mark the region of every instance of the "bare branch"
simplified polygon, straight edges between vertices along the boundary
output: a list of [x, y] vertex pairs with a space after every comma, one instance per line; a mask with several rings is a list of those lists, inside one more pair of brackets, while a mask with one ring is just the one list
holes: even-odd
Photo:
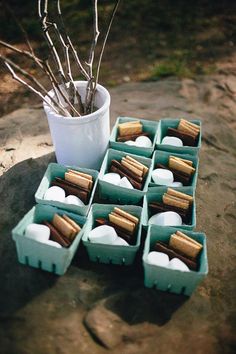
[[55, 107], [43, 96], [41, 92], [37, 90], [25, 81], [18, 76], [17, 76], [15, 72], [11, 66], [11, 65], [7, 63], [7, 62], [3, 60], [4, 63], [6, 67], [7, 67], [11, 74], [13, 79], [19, 82], [25, 86], [36, 94], [45, 102], [58, 114], [60, 114], [59, 113]]
[[104, 39], [101, 50], [99, 57], [98, 63], [96, 76], [95, 83], [95, 89], [98, 82], [99, 75], [102, 59], [104, 51], [106, 44], [110, 31], [113, 21], [114, 18], [118, 7], [120, 2], [120, 0], [117, 0], [117, 1], [113, 9], [109, 23]]
[[69, 114], [67, 110], [61, 105], [52, 97], [48, 94], [48, 90], [32, 75], [21, 68], [16, 64], [9, 59], [1, 55], [0, 54], [0, 58], [5, 64], [6, 66], [6, 62], [12, 68], [13, 68], [21, 73], [22, 75], [30, 80], [35, 83], [36, 86], [43, 92], [45, 96], [47, 96], [58, 110], [58, 111], [64, 115], [69, 116]]
[[64, 21], [60, 5], [60, 0], [56, 0], [57, 2], [57, 11], [60, 21], [62, 29], [64, 33], [65, 38], [65, 42], [70, 48], [74, 57], [76, 63], [82, 75], [88, 80], [89, 78], [89, 76], [83, 66], [79, 58], [77, 51], [72, 43], [72, 42], [68, 34]]
[[93, 0], [93, 30], [94, 30], [92, 43], [91, 44], [90, 52], [88, 62], [86, 63], [88, 67], [88, 71], [90, 79], [87, 84], [86, 90], [85, 109], [86, 113], [88, 112], [91, 100], [93, 89], [93, 78], [94, 80], [93, 73], [93, 64], [95, 52], [95, 50], [97, 43], [98, 38], [100, 33], [98, 29], [98, 15], [97, 0]]

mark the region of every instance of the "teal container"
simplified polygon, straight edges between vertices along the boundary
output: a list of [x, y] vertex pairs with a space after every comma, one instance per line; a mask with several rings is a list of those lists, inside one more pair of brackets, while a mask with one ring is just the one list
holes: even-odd
[[93, 204], [89, 214], [88, 219], [85, 226], [82, 241], [87, 250], [89, 257], [90, 261], [108, 264], [123, 265], [130, 265], [134, 262], [136, 254], [140, 246], [141, 237], [142, 221], [142, 207], [127, 205], [119, 206], [119, 208], [139, 218], [140, 221], [138, 226], [137, 235], [137, 240], [135, 245], [126, 246], [112, 245], [101, 244], [91, 243], [88, 239], [89, 232], [95, 227], [95, 220], [98, 218], [104, 218], [108, 219], [108, 214], [118, 205], [113, 205]]
[[200, 266], [198, 271], [193, 271], [185, 272], [164, 267], [147, 264], [147, 257], [150, 251], [152, 251], [154, 246], [157, 241], [160, 241], [168, 243], [171, 235], [177, 231], [177, 229], [173, 227], [167, 227], [149, 226], [144, 248], [143, 256], [144, 278], [144, 283], [147, 288], [155, 288], [163, 291], [190, 296], [201, 281], [205, 278], [208, 273], [208, 265], [207, 252], [206, 237], [204, 233], [187, 231], [179, 229], [179, 231], [183, 231], [187, 235], [203, 245], [199, 261]]
[[[91, 205], [95, 192], [98, 179], [98, 171], [93, 170], [89, 169], [76, 167], [72, 166], [63, 166], [59, 164], [55, 163], [50, 163], [36, 192], [35, 197], [36, 202], [40, 204], [51, 205], [65, 210], [85, 216], [87, 215]], [[52, 181], [55, 177], [64, 178], [65, 173], [68, 169], [68, 168], [91, 175], [93, 178], [93, 186], [88, 204], [84, 206], [78, 206], [70, 204], [60, 202], [56, 201], [45, 200], [44, 197], [46, 190], [49, 188]]]
[[[152, 166], [153, 161], [151, 159], [130, 154], [116, 150], [108, 149], [103, 162], [99, 176], [99, 195], [101, 199], [106, 200], [110, 202], [122, 204], [131, 204], [135, 205], [142, 202], [143, 197], [147, 191], [151, 176]], [[111, 184], [102, 180], [104, 174], [108, 173], [109, 168], [112, 160], [114, 159], [119, 160], [128, 155], [132, 157], [149, 168], [149, 170], [146, 179], [143, 190], [129, 189]]]
[[[60, 275], [64, 274], [71, 263], [80, 242], [82, 235], [86, 218], [82, 216], [65, 211], [51, 206], [38, 204], [31, 209], [23, 218], [12, 231], [12, 237], [16, 244], [18, 259], [20, 263], [27, 265]], [[81, 226], [81, 230], [77, 235], [69, 248], [57, 248], [26, 237], [24, 235], [26, 227], [32, 223], [41, 223], [45, 220], [51, 222], [55, 213], [61, 215], [66, 214], [77, 223]]]
[[[154, 150], [157, 138], [159, 132], [158, 128], [159, 122], [142, 119], [137, 118], [125, 117], [118, 117], [111, 133], [110, 139], [109, 142], [109, 146], [114, 149], [127, 152], [127, 153], [134, 154], [147, 157], [151, 157], [152, 154]], [[149, 133], [149, 137], [152, 141], [153, 143], [152, 147], [148, 148], [141, 147], [135, 146], [130, 146], [122, 142], [117, 142], [118, 130], [118, 124], [119, 124], [131, 121], [136, 121], [138, 120], [142, 123], [144, 132]]]
[[197, 155], [201, 146], [202, 128], [201, 121], [202, 120], [198, 119], [189, 120], [189, 122], [196, 124], [200, 126], [200, 132], [197, 146], [196, 147], [188, 146], [178, 147], [170, 145], [162, 144], [161, 143], [162, 139], [166, 136], [167, 136], [167, 132], [168, 128], [177, 128], [179, 123], [180, 119], [172, 119], [166, 118], [168, 119], [162, 119], [160, 122], [160, 133], [157, 138], [156, 143], [156, 149], [159, 150], [167, 151], [171, 152], [181, 154]]
[[[163, 194], [167, 192], [168, 187], [153, 187], [148, 190], [148, 191], [145, 197], [144, 196], [143, 213], [143, 224], [145, 229], [147, 229], [148, 225], [148, 221], [151, 216], [151, 215], [150, 211], [148, 207], [149, 203], [154, 202], [154, 201], [161, 202]], [[186, 194], [188, 194], [194, 197], [192, 212], [191, 223], [189, 224], [184, 224], [175, 228], [179, 229], [179, 228], [187, 230], [193, 230], [196, 226], [196, 205], [193, 187], [179, 187], [177, 190]]]
[[[196, 187], [198, 174], [199, 160], [198, 156], [196, 156], [185, 154], [180, 154], [164, 151], [156, 150], [153, 155], [153, 171], [156, 167], [157, 163], [163, 164], [164, 165], [168, 167], [169, 156], [174, 156], [192, 161], [193, 163], [193, 167], [196, 169], [194, 174], [192, 178], [190, 186], [191, 186], [195, 189]], [[149, 187], [157, 187], [158, 185], [153, 182], [152, 177], [151, 180], [149, 184]], [[174, 187], [177, 188], [182, 188], [180, 187]]]

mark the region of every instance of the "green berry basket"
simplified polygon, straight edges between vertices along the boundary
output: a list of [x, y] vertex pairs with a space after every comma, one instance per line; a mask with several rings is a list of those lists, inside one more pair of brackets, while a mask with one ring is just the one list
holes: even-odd
[[167, 132], [168, 128], [177, 128], [179, 123], [180, 119], [174, 119], [166, 118], [160, 120], [160, 134], [157, 136], [156, 145], [155, 149], [160, 150], [167, 151], [180, 154], [182, 154], [197, 155], [201, 146], [202, 129], [201, 120], [199, 119], [193, 119], [188, 121], [192, 123], [193, 123], [199, 126], [200, 126], [200, 131], [197, 146], [185, 146], [179, 147], [165, 144], [161, 144], [162, 139], [166, 136], [167, 136]]
[[[167, 192], [168, 187], [151, 187], [153, 188], [149, 188], [147, 193], [144, 198], [143, 209], [143, 225], [145, 229], [147, 229], [149, 225], [148, 221], [151, 216], [151, 214], [150, 210], [148, 206], [150, 202], [155, 202], [153, 201], [161, 202], [163, 194]], [[193, 203], [191, 219], [191, 223], [189, 224], [184, 224], [180, 226], [176, 227], [176, 228], [180, 229], [179, 228], [187, 230], [193, 230], [196, 226], [196, 205], [193, 187], [180, 187], [177, 189], [180, 193], [181, 192], [191, 195], [194, 198]]]
[[[16, 226], [12, 231], [12, 237], [16, 244], [18, 259], [20, 263], [27, 265], [60, 275], [64, 274], [71, 263], [79, 244], [83, 234], [83, 231], [86, 218], [77, 214], [70, 213], [64, 210], [58, 209], [58, 208], [46, 205], [38, 204], [31, 209]], [[81, 226], [81, 231], [78, 233], [70, 247], [66, 248], [59, 248], [39, 242], [39, 241], [25, 237], [24, 233], [27, 226], [32, 223], [41, 223], [45, 220], [51, 222], [55, 213], [61, 215], [65, 214]]]
[[[153, 225], [149, 227], [145, 243], [143, 255], [144, 281], [145, 286], [149, 288], [155, 288], [164, 291], [190, 296], [199, 284], [206, 276], [208, 273], [208, 265], [207, 252], [206, 237], [204, 233], [187, 231], [170, 227], [159, 227]], [[185, 271], [175, 270], [160, 266], [154, 265], [147, 263], [147, 257], [149, 253], [153, 248], [156, 242], [160, 241], [168, 243], [171, 235], [178, 230], [181, 231], [190, 237], [203, 245], [199, 260], [199, 267], [198, 271]]]
[[[103, 200], [115, 203], [124, 204], [131, 204], [135, 205], [139, 203], [142, 203], [143, 197], [147, 191], [151, 176], [152, 166], [153, 161], [151, 159], [143, 157], [112, 149], [108, 149], [103, 162], [99, 175], [99, 179], [98, 183], [99, 187], [99, 197]], [[135, 159], [149, 168], [144, 185], [143, 190], [131, 189], [126, 188], [112, 184], [102, 180], [103, 176], [107, 173], [112, 160], [115, 159], [120, 161], [123, 157], [127, 156], [128, 155]]]
[[[118, 117], [110, 135], [109, 146], [114, 149], [127, 152], [127, 153], [134, 154], [147, 157], [151, 157], [152, 154], [154, 150], [159, 130], [158, 131], [159, 122], [142, 119], [137, 118], [125, 117]], [[136, 121], [138, 120], [142, 123], [143, 127], [143, 131], [149, 134], [149, 137], [152, 141], [152, 147], [149, 148], [145, 147], [131, 146], [123, 142], [119, 142], [117, 141], [118, 131], [118, 125], [122, 123]]]
[[[164, 164], [162, 165], [168, 166], [169, 156], [174, 156], [192, 161], [193, 162], [193, 166], [196, 170], [191, 180], [191, 182], [190, 186], [194, 188], [195, 189], [196, 188], [198, 173], [199, 162], [199, 158], [196, 156], [185, 154], [178, 154], [174, 152], [171, 152], [156, 150], [153, 155], [153, 169], [151, 170], [154, 170], [157, 163]], [[159, 186], [157, 184], [153, 182], [152, 177], [149, 184], [149, 187], [155, 187]], [[173, 187], [176, 188], [182, 188], [180, 187]]]
[[88, 217], [84, 230], [82, 241], [87, 250], [89, 257], [90, 261], [108, 264], [125, 265], [130, 265], [134, 262], [136, 254], [140, 246], [141, 237], [142, 221], [142, 208], [137, 206], [125, 205], [119, 206], [119, 208], [139, 218], [139, 223], [137, 232], [136, 237], [136, 244], [127, 246], [114, 245], [110, 245], [95, 243], [91, 243], [88, 239], [89, 232], [94, 228], [95, 224], [95, 220], [98, 218], [108, 218], [108, 214], [118, 205], [93, 204]]
[[[69, 211], [85, 216], [87, 215], [91, 205], [93, 199], [97, 184], [98, 180], [98, 171], [89, 169], [76, 167], [72, 166], [63, 166], [59, 164], [55, 163], [50, 163], [36, 192], [35, 197], [36, 202], [40, 204], [50, 205]], [[68, 169], [68, 168], [84, 173], [90, 174], [93, 178], [93, 185], [88, 204], [84, 206], [80, 206], [59, 202], [60, 201], [45, 200], [44, 197], [46, 191], [50, 186], [52, 180], [56, 177], [64, 178], [65, 173]]]

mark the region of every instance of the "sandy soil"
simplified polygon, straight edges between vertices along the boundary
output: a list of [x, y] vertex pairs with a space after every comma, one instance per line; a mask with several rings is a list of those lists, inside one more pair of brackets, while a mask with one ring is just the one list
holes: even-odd
[[[80, 353], [114, 353], [131, 354], [155, 352], [169, 354], [176, 352], [186, 354], [191, 351], [197, 353], [235, 353], [235, 260], [234, 256], [235, 196], [235, 160], [236, 142], [235, 138], [236, 80], [233, 74], [224, 70], [221, 75], [200, 77], [196, 80], [185, 79], [179, 80], [172, 78], [152, 83], [135, 83], [125, 84], [111, 90], [112, 99], [111, 114], [113, 123], [118, 114], [158, 120], [164, 117], [201, 117], [203, 121], [203, 139], [200, 157], [200, 167], [197, 191], [197, 229], [205, 232], [207, 236], [209, 263], [209, 275], [206, 279], [190, 298], [147, 289], [143, 288], [143, 278], [140, 256], [134, 267], [128, 269], [92, 264], [88, 261], [85, 251], [81, 245], [71, 267], [64, 277], [60, 277], [20, 265], [17, 261], [14, 243], [11, 238], [11, 230], [20, 219], [34, 205], [34, 194], [49, 161], [54, 159], [47, 123], [41, 107], [22, 108], [0, 119], [0, 166], [1, 170], [0, 185], [1, 204], [0, 215], [1, 240], [0, 247], [1, 262], [0, 275], [1, 282], [0, 303], [0, 330], [1, 352], [5, 354]], [[110, 348], [105, 350], [104, 345]]]

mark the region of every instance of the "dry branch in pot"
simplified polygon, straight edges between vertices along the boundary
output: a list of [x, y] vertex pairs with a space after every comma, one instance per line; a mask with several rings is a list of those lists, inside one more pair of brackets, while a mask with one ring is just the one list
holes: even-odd
[[[39, 58], [35, 53], [31, 45], [26, 33], [19, 22], [15, 19], [26, 40], [28, 50], [22, 50], [6, 42], [0, 40], [0, 45], [7, 48], [16, 53], [26, 57], [32, 61], [36, 66], [42, 70], [50, 81], [53, 95], [49, 94], [47, 89], [40, 83], [38, 79], [23, 69], [19, 65], [0, 53], [0, 60], [9, 71], [14, 79], [22, 84], [36, 94], [54, 110], [57, 114], [70, 117], [79, 117], [93, 112], [95, 108], [94, 104], [102, 58], [107, 40], [115, 14], [121, 0], [117, 0], [113, 9], [98, 58], [96, 69], [94, 64], [95, 52], [99, 35], [98, 18], [98, 0], [93, 0], [93, 38], [91, 44], [88, 60], [84, 62], [81, 60], [77, 50], [71, 40], [65, 25], [61, 11], [60, 0], [53, 0], [55, 12], [54, 16], [56, 20], [50, 18], [48, 8], [49, 0], [38, 0], [38, 11], [39, 19], [45, 40], [48, 46], [48, 59]], [[77, 71], [77, 76], [81, 75], [87, 83], [85, 100], [82, 102], [81, 96], [75, 84], [75, 80], [72, 71], [72, 63], [76, 65]], [[59, 57], [62, 49], [64, 58]]]

